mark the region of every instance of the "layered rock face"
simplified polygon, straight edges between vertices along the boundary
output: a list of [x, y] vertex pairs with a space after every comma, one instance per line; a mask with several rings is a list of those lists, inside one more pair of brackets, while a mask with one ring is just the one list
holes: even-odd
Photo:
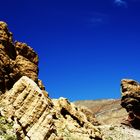
[[48, 94], [40, 89], [37, 85], [37, 84], [27, 77], [23, 76], [19, 81], [15, 83], [12, 89], [6, 93], [5, 94], [1, 103], [2, 103], [3, 107], [1, 108], [1, 112], [3, 116], [5, 116], [14, 121], [14, 128], [17, 133], [18, 139], [35, 140], [74, 140], [72, 139], [79, 140], [84, 140], [97, 139], [97, 140], [101, 139], [101, 134], [99, 130], [93, 126], [92, 122], [88, 120], [88, 117], [78, 108], [73, 104], [69, 102], [68, 101], [67, 99], [63, 98], [51, 100], [48, 96]]
[[31, 47], [27, 46], [27, 44], [19, 42], [17, 42], [13, 43], [12, 33], [10, 32], [9, 31], [6, 23], [2, 22], [0, 22], [0, 90], [1, 94], [10, 89], [16, 81], [20, 79], [23, 76], [27, 76], [36, 82], [38, 82], [38, 56]]
[[129, 117], [128, 115], [128, 120], [127, 120], [129, 124], [133, 126], [135, 128], [140, 129], [140, 84], [137, 82], [133, 80], [129, 80], [125, 79], [123, 80], [122, 80], [121, 84], [122, 92], [122, 96], [121, 103], [122, 107], [124, 107], [128, 113]]

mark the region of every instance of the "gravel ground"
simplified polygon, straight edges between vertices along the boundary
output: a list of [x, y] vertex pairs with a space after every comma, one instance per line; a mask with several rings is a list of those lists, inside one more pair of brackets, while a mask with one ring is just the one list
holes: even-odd
[[140, 140], [140, 130], [138, 130], [131, 128], [127, 126], [121, 125], [102, 125], [98, 127], [100, 128], [99, 129], [102, 131], [104, 140]]

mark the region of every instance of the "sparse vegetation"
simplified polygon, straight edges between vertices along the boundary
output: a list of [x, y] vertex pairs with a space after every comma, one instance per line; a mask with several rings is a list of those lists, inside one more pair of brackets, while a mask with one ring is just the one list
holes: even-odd
[[0, 139], [3, 140], [17, 140], [16, 135], [13, 130], [13, 123], [9, 123], [5, 117], [1, 116], [0, 117]]
[[113, 140], [113, 138], [112, 137], [108, 137], [107, 140]]

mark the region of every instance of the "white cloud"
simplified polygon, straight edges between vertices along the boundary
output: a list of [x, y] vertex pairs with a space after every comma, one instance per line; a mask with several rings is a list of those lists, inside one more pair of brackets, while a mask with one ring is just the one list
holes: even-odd
[[123, 0], [115, 0], [114, 3], [118, 6], [123, 6], [127, 7], [127, 2]]

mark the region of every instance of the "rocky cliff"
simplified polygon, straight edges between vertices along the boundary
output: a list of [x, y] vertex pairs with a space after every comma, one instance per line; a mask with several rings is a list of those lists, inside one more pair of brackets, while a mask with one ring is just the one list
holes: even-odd
[[[70, 103], [67, 99], [63, 98], [57, 99], [50, 99], [42, 83], [38, 78], [38, 56], [31, 47], [24, 43], [18, 42], [13, 42], [12, 33], [8, 29], [7, 24], [3, 22], [0, 22], [0, 95], [0, 118], [5, 121], [4, 125], [0, 125], [0, 139], [5, 140], [11, 139], [25, 140], [23, 139], [30, 140], [88, 140], [93, 139], [98, 140], [102, 139], [102, 135], [99, 129], [94, 126], [96, 122], [94, 117], [90, 115], [86, 115], [87, 113], [90, 114], [90, 111], [83, 108], [76, 107], [73, 103]], [[6, 130], [2, 128], [8, 128]]]

